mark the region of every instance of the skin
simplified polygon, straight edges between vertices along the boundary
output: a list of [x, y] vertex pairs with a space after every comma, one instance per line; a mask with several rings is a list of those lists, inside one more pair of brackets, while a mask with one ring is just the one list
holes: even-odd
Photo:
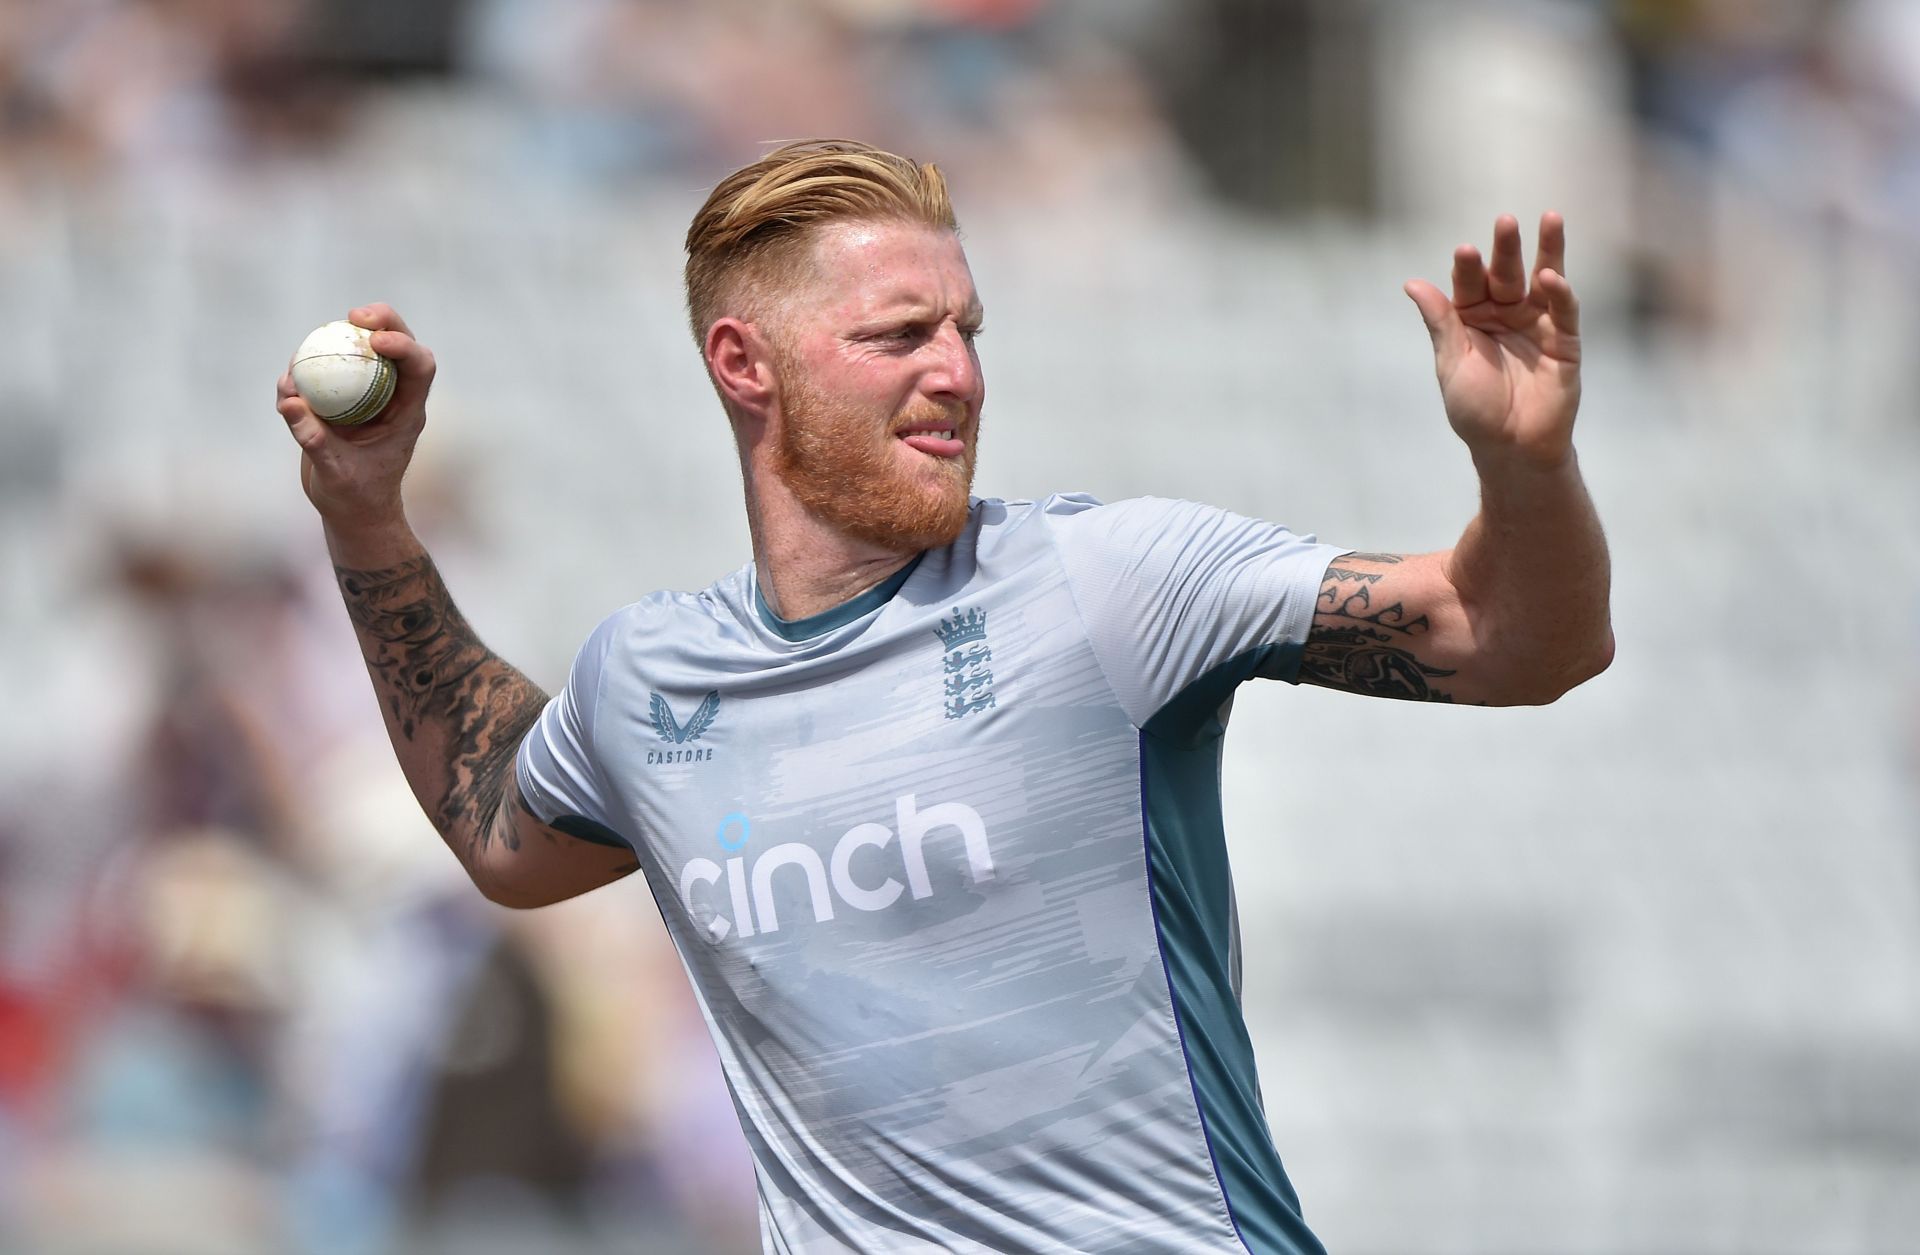
[[1480, 473], [1481, 508], [1452, 550], [1426, 554], [1353, 554], [1335, 561], [1327, 574], [1303, 659], [1303, 681], [1373, 696], [1496, 705], [1546, 704], [1610, 666], [1615, 646], [1608, 613], [1610, 565], [1603, 533], [1579, 472], [1572, 439], [1580, 398], [1580, 310], [1565, 272], [1565, 225], [1558, 213], [1541, 218], [1533, 270], [1524, 267], [1519, 223], [1509, 215], [1496, 219], [1491, 261], [1467, 243], [1454, 253], [1451, 296], [1420, 279], [1405, 285], [1429, 332], [1445, 413]]
[[542, 690], [484, 646], [454, 605], [439, 574], [406, 520], [400, 482], [425, 422], [425, 403], [435, 372], [434, 358], [390, 307], [378, 303], [350, 311], [349, 319], [373, 330], [372, 348], [395, 361], [398, 377], [394, 396], [380, 416], [361, 427], [333, 428], [315, 417], [284, 374], [277, 385], [277, 408], [301, 450], [301, 482], [321, 521], [340, 587], [400, 766], [423, 809], [483, 895], [502, 905], [528, 908], [562, 900], [638, 870], [633, 852], [578, 839], [541, 823], [528, 813], [512, 781], [512, 755], [547, 700]]
[[[963, 251], [954, 233], [905, 222], [828, 224], [816, 234], [811, 268], [796, 289], [757, 318], [723, 317], [712, 323], [704, 344], [709, 371], [733, 425], [742, 466], [751, 536], [765, 595], [782, 617], [795, 620], [830, 608], [885, 579], [922, 550], [950, 542], [964, 523], [986, 388], [975, 345], [983, 313]], [[822, 474], [828, 498], [877, 504], [870, 521], [841, 518], [795, 470], [789, 451], [810, 432], [819, 434], [820, 458], [836, 460], [845, 475]], [[939, 456], [909, 446], [898, 433], [918, 425], [949, 428], [965, 447], [958, 456]]]
[[[1578, 469], [1571, 438], [1580, 395], [1579, 306], [1564, 273], [1564, 225], [1553, 213], [1542, 218], [1533, 271], [1525, 270], [1517, 221], [1499, 218], [1490, 261], [1468, 244], [1455, 251], [1451, 295], [1419, 279], [1406, 286], [1430, 334], [1445, 413], [1479, 470], [1482, 506], [1453, 549], [1429, 554], [1348, 554], [1329, 567], [1305, 649], [1302, 680], [1350, 692], [1418, 700], [1510, 704], [1548, 702], [1605, 668], [1612, 658], [1606, 545]], [[818, 614], [879, 583], [924, 549], [949, 542], [964, 523], [986, 390], [975, 345], [982, 309], [957, 236], [922, 224], [843, 221], [820, 229], [799, 280], [777, 295], [747, 293], [709, 327], [703, 346], [709, 372], [736, 434], [756, 563], [767, 600], [788, 620]], [[633, 852], [553, 829], [529, 814], [512, 781], [512, 756], [547, 696], [482, 644], [463, 618], [406, 520], [400, 483], [423, 425], [435, 360], [388, 305], [369, 305], [348, 314], [399, 369], [395, 396], [381, 416], [358, 428], [333, 428], [317, 419], [282, 375], [276, 404], [301, 450], [301, 481], [321, 523], [398, 759], [422, 806], [483, 893], [501, 904], [529, 908], [573, 896], [638, 870]], [[903, 432], [951, 428], [958, 446], [909, 443]]]

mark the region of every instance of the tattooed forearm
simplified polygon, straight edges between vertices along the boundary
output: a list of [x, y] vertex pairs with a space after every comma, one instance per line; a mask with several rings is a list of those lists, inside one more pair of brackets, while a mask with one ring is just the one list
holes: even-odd
[[463, 683], [491, 656], [476, 637], [455, 605], [430, 558], [423, 557], [378, 572], [334, 568], [348, 611], [362, 639], [363, 651], [385, 704], [395, 717], [402, 735], [411, 741], [417, 718], [445, 717], [453, 712]]
[[1430, 683], [1456, 673], [1425, 663], [1418, 655], [1419, 643], [1431, 628], [1426, 615], [1410, 616], [1399, 602], [1376, 608], [1372, 591], [1384, 573], [1361, 569], [1366, 564], [1392, 566], [1402, 561], [1400, 555], [1355, 553], [1336, 559], [1326, 572], [1317, 600], [1315, 622], [1305, 645], [1300, 677], [1303, 682], [1367, 695], [1433, 702], [1453, 702], [1453, 694]]
[[335, 569], [338, 581], [408, 778], [437, 827], [468, 863], [498, 835], [517, 849], [502, 803], [511, 790], [511, 766], [519, 741], [538, 716], [547, 698], [530, 680], [483, 646], [455, 605], [430, 558], [422, 556], [383, 570]]

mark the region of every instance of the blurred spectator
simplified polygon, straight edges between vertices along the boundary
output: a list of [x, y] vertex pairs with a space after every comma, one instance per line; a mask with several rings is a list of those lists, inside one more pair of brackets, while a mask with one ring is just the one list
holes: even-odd
[[[1635, 306], [1643, 322], [1740, 326], [1796, 301], [1845, 302], [1844, 260], [1832, 254], [1809, 259], [1803, 244], [1810, 236], [1838, 242], [1863, 231], [1884, 240], [1904, 267], [1920, 259], [1920, 95], [1914, 87], [1920, 49], [1920, 10], [1902, 0], [1749, 3], [1745, 0], [1688, 0], [1687, 4], [1620, 0], [1615, 12], [1632, 75], [1634, 107], [1647, 132], [1640, 217], [1658, 230], [1644, 230]], [[1787, 273], [1757, 276], [1748, 262], [1763, 255], [1787, 266]], [[1737, 185], [1726, 197], [1715, 189], [1720, 179]]]
[[1174, 126], [1204, 171], [1210, 191], [1228, 202], [1275, 216], [1341, 211], [1364, 217], [1375, 212], [1373, 104], [1378, 88], [1373, 78], [1376, 5], [1314, 0], [1209, 0], [1180, 7], [1176, 35], [1151, 49]]
[[801, 0], [761, 5], [732, 0], [696, 5], [657, 0], [479, 0], [467, 38], [467, 62], [510, 91], [532, 126], [522, 155], [552, 172], [600, 178], [627, 177], [665, 170], [709, 169], [719, 155], [779, 137], [766, 131], [770, 119], [794, 134], [852, 134], [870, 129], [877, 111], [865, 95], [846, 25]]
[[0, 197], [18, 193], [17, 180], [39, 171], [67, 178], [114, 177], [145, 183], [225, 172], [324, 144], [344, 135], [363, 99], [354, 82], [367, 75], [446, 66], [458, 0], [397, 6], [324, 0], [10, 0], [0, 7]]

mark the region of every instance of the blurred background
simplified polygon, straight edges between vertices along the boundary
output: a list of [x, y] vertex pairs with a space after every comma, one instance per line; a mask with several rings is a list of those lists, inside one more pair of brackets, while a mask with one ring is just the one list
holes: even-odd
[[1271, 1123], [1311, 1222], [1336, 1252], [1908, 1252], [1920, 1249], [1920, 13], [1917, 0], [206, 0], [0, 0], [0, 1016], [0, 1252], [745, 1252], [757, 1249], [751, 1172], [704, 1029], [639, 878], [529, 915], [484, 904], [419, 814], [390, 755], [271, 393], [289, 351], [310, 328], [372, 299], [396, 304], [442, 363], [409, 506], [456, 595], [491, 644], [551, 690], [598, 619], [655, 587], [699, 588], [748, 558], [730, 442], [680, 315], [680, 234], [716, 177], [785, 137], [853, 134], [943, 164], [988, 311], [983, 493], [1191, 496], [1370, 550], [1450, 545], [1476, 504], [1471, 466], [1445, 427], [1406, 277], [1444, 279], [1454, 244], [1488, 241], [1494, 213], [1565, 212], [1590, 335], [1581, 457], [1615, 547], [1618, 662], [1601, 680], [1540, 711], [1424, 709], [1275, 685], [1243, 689], [1225, 779], [1252, 1026]]

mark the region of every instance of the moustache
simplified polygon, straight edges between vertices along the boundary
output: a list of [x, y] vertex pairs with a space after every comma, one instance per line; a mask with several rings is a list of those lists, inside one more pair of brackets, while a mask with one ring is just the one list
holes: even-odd
[[903, 414], [893, 428], [895, 434], [912, 427], [930, 424], [950, 428], [958, 432], [968, 427], [968, 411], [966, 405], [959, 403], [943, 403], [928, 401], [915, 405]]

